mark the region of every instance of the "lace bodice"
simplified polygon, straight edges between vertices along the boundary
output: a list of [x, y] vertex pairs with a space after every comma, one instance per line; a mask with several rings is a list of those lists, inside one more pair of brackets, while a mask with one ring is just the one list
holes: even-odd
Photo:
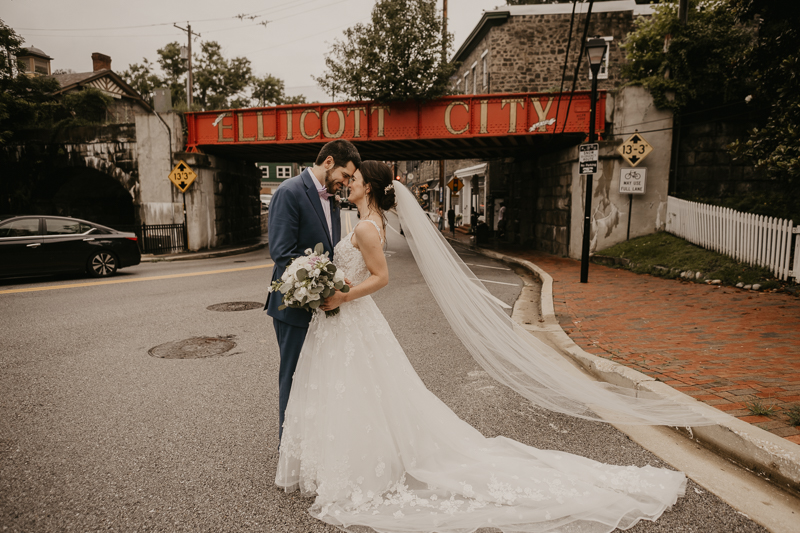
[[[353, 286], [360, 284], [371, 275], [365, 263], [361, 252], [350, 242], [354, 232], [353, 230], [339, 241], [334, 250], [334, 256], [333, 263], [344, 272], [346, 278], [350, 280]], [[380, 234], [380, 228], [373, 220], [365, 220], [373, 225]], [[381, 241], [383, 244], [383, 237]]]

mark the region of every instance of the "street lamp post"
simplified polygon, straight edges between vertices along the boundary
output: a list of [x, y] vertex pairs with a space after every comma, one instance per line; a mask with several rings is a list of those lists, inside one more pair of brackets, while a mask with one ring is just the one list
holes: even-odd
[[[587, 56], [592, 74], [590, 121], [589, 130], [589, 144], [596, 143], [595, 123], [596, 119], [597, 84], [600, 67], [606, 52], [606, 40], [598, 38], [588, 39], [586, 46]], [[593, 178], [593, 174], [586, 174], [586, 188], [584, 222], [582, 249], [580, 283], [588, 283], [589, 252], [590, 246], [590, 230]]]

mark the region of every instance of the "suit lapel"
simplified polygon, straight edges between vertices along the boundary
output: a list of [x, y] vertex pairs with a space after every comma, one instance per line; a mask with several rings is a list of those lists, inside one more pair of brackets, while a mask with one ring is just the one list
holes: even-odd
[[331, 202], [331, 207], [332, 227], [333, 235], [332, 244], [335, 246], [341, 238], [341, 222], [340, 211], [338, 207], [334, 207], [336, 206], [335, 202]]
[[[307, 167], [302, 176], [303, 183], [306, 187], [306, 193], [323, 227], [326, 237], [327, 235], [329, 246], [333, 247], [332, 239], [329, 230], [327, 222], [316, 187], [314, 179], [311, 175], [311, 171]], [[332, 226], [333, 224], [333, 214], [332, 216]]]

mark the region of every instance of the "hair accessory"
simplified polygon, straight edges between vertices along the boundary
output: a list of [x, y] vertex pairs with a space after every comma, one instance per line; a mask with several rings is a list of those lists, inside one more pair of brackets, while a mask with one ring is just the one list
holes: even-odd
[[385, 194], [389, 192], [389, 191], [394, 189], [394, 187], [393, 183], [388, 185], [384, 188], [384, 192]]

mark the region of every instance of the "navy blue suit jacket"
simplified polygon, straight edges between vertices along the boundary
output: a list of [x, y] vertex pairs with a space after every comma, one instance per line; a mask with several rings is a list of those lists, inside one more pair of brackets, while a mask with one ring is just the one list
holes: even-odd
[[[341, 237], [341, 223], [339, 209], [331, 196], [331, 222], [333, 235], [329, 234], [327, 222], [310, 168], [306, 168], [299, 176], [293, 177], [284, 182], [274, 193], [269, 208], [268, 223], [269, 249], [271, 257], [274, 262], [272, 281], [279, 279], [292, 259], [305, 254], [305, 250], [309, 248], [313, 250], [318, 243], [322, 243], [325, 250], [329, 252], [329, 257], [333, 260], [333, 250]], [[307, 327], [312, 315], [310, 311], [294, 308], [278, 309], [282, 302], [282, 293], [268, 293], [265, 307], [269, 316], [295, 326]]]

